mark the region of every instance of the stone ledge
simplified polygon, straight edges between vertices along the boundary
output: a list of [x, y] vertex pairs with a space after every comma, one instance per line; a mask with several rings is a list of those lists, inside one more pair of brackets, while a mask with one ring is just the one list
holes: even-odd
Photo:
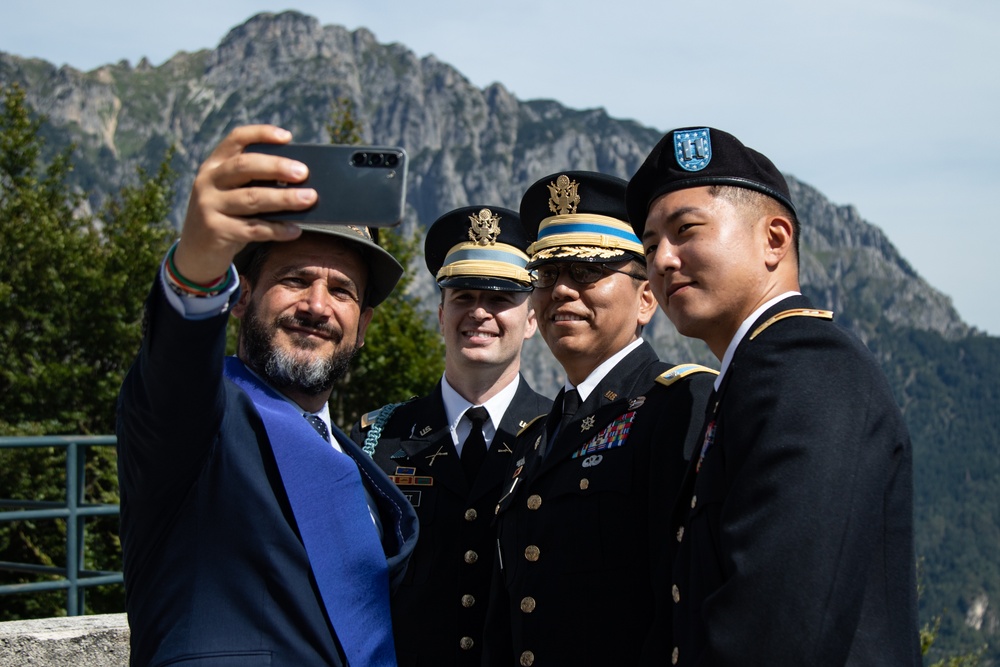
[[126, 615], [121, 614], [50, 618], [0, 623], [0, 667], [38, 666], [43, 667], [127, 667], [129, 659], [129, 631]]

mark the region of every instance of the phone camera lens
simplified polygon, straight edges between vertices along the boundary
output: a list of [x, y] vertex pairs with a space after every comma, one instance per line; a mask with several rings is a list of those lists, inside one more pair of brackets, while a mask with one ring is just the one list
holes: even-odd
[[394, 168], [398, 166], [399, 160], [398, 155], [390, 153], [385, 156], [385, 165], [390, 168]]
[[368, 162], [369, 158], [368, 154], [363, 152], [357, 152], [352, 155], [351, 161], [353, 165], [358, 167], [363, 166]]
[[376, 167], [381, 166], [383, 162], [383, 154], [380, 153], [370, 154], [369, 165]]

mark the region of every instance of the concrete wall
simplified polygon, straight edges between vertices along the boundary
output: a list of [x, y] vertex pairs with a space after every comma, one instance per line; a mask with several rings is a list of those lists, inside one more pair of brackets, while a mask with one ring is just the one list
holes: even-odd
[[122, 614], [51, 618], [0, 623], [0, 667], [19, 667], [30, 666], [53, 667], [127, 667], [129, 658], [129, 632], [126, 615]]

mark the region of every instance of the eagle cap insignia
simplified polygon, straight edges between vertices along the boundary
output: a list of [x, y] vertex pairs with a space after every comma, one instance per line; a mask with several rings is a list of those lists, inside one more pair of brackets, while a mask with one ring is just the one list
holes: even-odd
[[549, 183], [548, 188], [550, 193], [549, 204], [550, 211], [559, 215], [575, 214], [581, 198], [578, 192], [578, 183], [572, 180], [565, 174], [559, 175], [554, 183]]
[[487, 208], [483, 208], [475, 215], [470, 215], [469, 218], [471, 224], [468, 235], [471, 240], [477, 244], [482, 246], [495, 244], [501, 230], [499, 226], [500, 217]]

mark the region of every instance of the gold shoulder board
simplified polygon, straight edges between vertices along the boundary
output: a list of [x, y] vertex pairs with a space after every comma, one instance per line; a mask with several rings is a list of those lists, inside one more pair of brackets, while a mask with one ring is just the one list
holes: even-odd
[[672, 367], [656, 378], [656, 382], [665, 386], [669, 386], [678, 380], [694, 373], [705, 372], [718, 375], [718, 371], [698, 364], [683, 364]]
[[362, 416], [360, 420], [360, 425], [361, 429], [366, 429], [370, 427], [374, 422], [377, 418], [383, 408], [380, 408], [373, 411], [367, 413]]
[[534, 418], [518, 431], [517, 436], [519, 436], [529, 428], [533, 424], [540, 419], [547, 417], [547, 413], [539, 415]]
[[774, 323], [787, 318], [799, 316], [811, 317], [828, 320], [832, 320], [834, 315], [833, 311], [812, 309], [791, 309], [779, 313], [773, 316], [763, 323], [750, 335], [749, 340], [753, 340], [757, 336]]

